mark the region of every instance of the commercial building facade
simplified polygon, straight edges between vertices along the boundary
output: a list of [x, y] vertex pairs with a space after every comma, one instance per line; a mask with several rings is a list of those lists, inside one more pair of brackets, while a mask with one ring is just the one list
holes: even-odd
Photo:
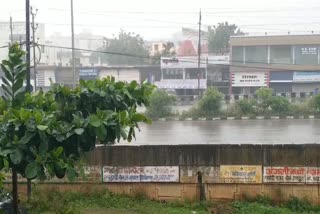
[[261, 87], [269, 87], [273, 89], [274, 93], [292, 93], [301, 94], [308, 93], [308, 94], [317, 92], [320, 85], [320, 35], [310, 34], [312, 35], [292, 35], [270, 36], [239, 36], [230, 38], [231, 53], [230, 74], [230, 81], [229, 94], [251, 94]]

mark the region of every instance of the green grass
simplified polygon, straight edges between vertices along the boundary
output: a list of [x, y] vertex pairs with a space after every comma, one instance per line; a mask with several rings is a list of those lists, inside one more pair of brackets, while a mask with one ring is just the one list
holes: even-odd
[[311, 203], [303, 199], [299, 199], [295, 197], [291, 197], [286, 203], [282, 204], [275, 205], [270, 198], [264, 196], [260, 196], [255, 199], [247, 201], [242, 202], [238, 201], [232, 203], [233, 212], [231, 213], [238, 214], [293, 214], [313, 214], [320, 213], [320, 206], [312, 206]]
[[41, 213], [46, 214], [87, 214], [91, 213], [100, 214], [104, 213], [109, 214], [176, 214], [202, 214], [209, 213], [207, 204], [201, 203], [181, 203], [177, 202], [171, 203], [152, 201], [142, 196], [131, 197], [124, 195], [118, 195], [105, 191], [86, 193], [80, 193], [72, 192], [64, 193], [53, 191], [35, 191], [31, 200], [27, 205], [30, 214], [37, 214]]

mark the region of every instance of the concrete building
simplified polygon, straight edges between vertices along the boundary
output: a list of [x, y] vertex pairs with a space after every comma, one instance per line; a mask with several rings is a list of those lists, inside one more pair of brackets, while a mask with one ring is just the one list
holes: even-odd
[[207, 88], [207, 58], [201, 58], [200, 69], [199, 72], [198, 65], [198, 61], [197, 57], [188, 57], [170, 58], [163, 57], [161, 60], [161, 80], [154, 83], [159, 88], [169, 90], [173, 90], [180, 96], [193, 96], [198, 94], [198, 86], [202, 92], [204, 90]]
[[[79, 34], [75, 34], [75, 48], [90, 50], [96, 50], [106, 45], [108, 41], [102, 36], [96, 35], [90, 33], [84, 32]], [[45, 64], [50, 65], [70, 66], [72, 54], [70, 49], [59, 48], [49, 47], [46, 50], [47, 58]], [[99, 59], [92, 61], [90, 59], [92, 52], [83, 51], [79, 51], [75, 50], [76, 64], [78, 65], [87, 66], [91, 66], [92, 64], [97, 65], [101, 65], [100, 61]], [[56, 34], [47, 38], [46, 45], [51, 46], [71, 47], [71, 36], [64, 36], [60, 34]]]
[[268, 36], [236, 36], [230, 38], [231, 54], [230, 77], [230, 85], [229, 92], [233, 94], [251, 94], [261, 87], [269, 87], [273, 89], [274, 93], [279, 93], [286, 94], [293, 93], [302, 95], [317, 92], [320, 85], [320, 55], [319, 51], [320, 41], [320, 35], [311, 34], [309, 35], [290, 35]]

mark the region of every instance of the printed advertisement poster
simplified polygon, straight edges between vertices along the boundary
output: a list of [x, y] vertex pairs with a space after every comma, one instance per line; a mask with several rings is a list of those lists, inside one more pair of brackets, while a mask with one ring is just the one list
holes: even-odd
[[118, 167], [108, 166], [104, 166], [103, 169], [103, 181], [106, 182], [140, 182], [140, 176], [142, 169], [142, 167]]
[[274, 166], [266, 166], [268, 167], [264, 167], [264, 182], [267, 183], [304, 183], [305, 181], [306, 170], [305, 167], [300, 167]]
[[307, 167], [306, 170], [306, 183], [320, 183], [320, 168], [318, 167]]
[[220, 182], [225, 183], [262, 183], [262, 166], [252, 166], [244, 165], [246, 166], [240, 165], [221, 165], [220, 168]]
[[104, 166], [103, 169], [103, 181], [106, 182], [179, 182], [179, 166], [174, 166], [171, 167], [167, 166], [155, 166], [133, 167], [118, 167]]
[[149, 166], [147, 167], [142, 167], [142, 169], [140, 177], [140, 182], [179, 182], [179, 168], [178, 166], [170, 167], [164, 167], [166, 166], [160, 167], [155, 167]]

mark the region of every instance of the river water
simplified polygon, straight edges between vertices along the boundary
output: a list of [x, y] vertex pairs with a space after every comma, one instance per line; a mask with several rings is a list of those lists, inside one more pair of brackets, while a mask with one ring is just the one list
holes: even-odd
[[[137, 132], [137, 137], [136, 141], [133, 140], [129, 145], [152, 145], [175, 144], [303, 144], [320, 143], [320, 120], [309, 120], [232, 120], [210, 121], [167, 121], [163, 122], [157, 121], [151, 125], [141, 124], [141, 132]], [[121, 145], [128, 144], [125, 142], [120, 142]]]

